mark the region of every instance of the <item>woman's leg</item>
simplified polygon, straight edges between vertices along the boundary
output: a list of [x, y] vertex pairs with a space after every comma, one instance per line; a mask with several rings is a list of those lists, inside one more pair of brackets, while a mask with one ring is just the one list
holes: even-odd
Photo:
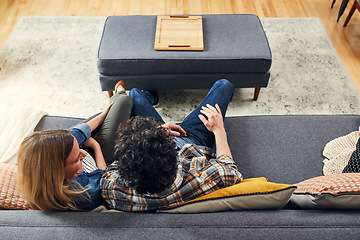
[[158, 122], [163, 123], [165, 123], [164, 122], [162, 118], [153, 106], [154, 98], [153, 100], [153, 96], [150, 92], [139, 90], [141, 89], [134, 88], [129, 92], [129, 96], [133, 99], [133, 105], [132, 109], [131, 116], [152, 117], [154, 117]]
[[116, 132], [118, 127], [120, 123], [128, 120], [130, 116], [132, 107], [132, 100], [124, 91], [120, 91], [111, 97], [110, 102], [114, 102], [103, 122], [96, 131], [94, 138], [98, 141], [101, 146], [104, 157], [107, 165], [111, 164], [114, 160], [113, 159], [114, 148], [116, 136]]
[[218, 104], [221, 110], [224, 119], [227, 109], [228, 105], [232, 98], [234, 92], [234, 88], [232, 83], [225, 79], [221, 79], [214, 83], [214, 84], [206, 96], [196, 109], [193, 110], [184, 120], [180, 125], [187, 133], [187, 135], [198, 141], [201, 145], [209, 147], [213, 147], [215, 139], [213, 133], [207, 130], [205, 126], [198, 116], [200, 113], [201, 108], [207, 104], [213, 105]]

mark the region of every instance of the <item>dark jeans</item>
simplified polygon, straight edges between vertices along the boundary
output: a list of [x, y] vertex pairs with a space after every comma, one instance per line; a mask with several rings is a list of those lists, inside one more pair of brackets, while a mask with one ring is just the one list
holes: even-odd
[[[196, 109], [193, 110], [183, 121], [180, 125], [186, 132], [188, 136], [194, 140], [196, 144], [212, 148], [215, 142], [214, 134], [208, 130], [198, 116], [200, 113], [201, 107], [209, 104], [213, 106], [217, 103], [221, 110], [224, 119], [228, 105], [232, 98], [234, 90], [233, 84], [224, 78], [220, 80], [216, 81], [206, 96]], [[153, 117], [159, 122], [164, 123], [163, 119], [152, 105], [153, 97], [151, 93], [134, 88], [130, 91], [129, 95], [133, 101], [132, 116]]]

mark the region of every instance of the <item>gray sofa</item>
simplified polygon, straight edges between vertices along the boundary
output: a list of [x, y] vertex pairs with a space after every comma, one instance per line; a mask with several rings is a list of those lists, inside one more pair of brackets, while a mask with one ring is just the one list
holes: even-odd
[[[246, 239], [309, 239], [358, 239], [360, 234], [360, 211], [318, 210], [298, 210], [287, 204], [282, 210], [261, 210], [233, 211], [210, 213], [188, 214], [152, 213], [86, 212], [62, 212], [44, 213], [39, 211], [7, 210], [0, 211], [0, 239], [15, 239], [19, 238], [36, 239], [92, 239], [96, 238], [145, 239], [223, 239], [227, 238]], [[309, 178], [322, 175], [323, 160], [322, 151], [326, 143], [335, 138], [357, 130], [360, 124], [360, 115], [335, 115], [329, 116], [306, 115], [290, 116], [261, 116], [227, 117], [225, 121], [229, 142], [235, 161], [245, 178], [258, 177], [265, 177], [273, 182], [294, 184]], [[82, 119], [47, 116], [42, 119], [36, 129], [68, 128]]]

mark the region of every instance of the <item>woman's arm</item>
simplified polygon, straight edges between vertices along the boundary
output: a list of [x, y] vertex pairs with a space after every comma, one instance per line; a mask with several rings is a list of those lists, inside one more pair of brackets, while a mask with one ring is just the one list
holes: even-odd
[[107, 166], [102, 152], [100, 144], [93, 138], [91, 136], [85, 144], [85, 146], [89, 147], [93, 149], [95, 154], [95, 159], [97, 168], [102, 169], [106, 169]]
[[101, 123], [103, 123], [104, 120], [107, 114], [114, 102], [110, 103], [107, 107], [107, 108], [104, 109], [102, 113], [100, 113], [100, 114], [89, 121], [88, 120], [87, 125], [89, 125], [89, 126], [91, 130], [92, 131], [98, 127]]

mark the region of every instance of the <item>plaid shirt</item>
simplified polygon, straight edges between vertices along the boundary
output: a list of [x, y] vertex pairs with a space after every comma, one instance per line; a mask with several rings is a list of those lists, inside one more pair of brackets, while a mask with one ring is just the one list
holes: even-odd
[[115, 164], [110, 165], [107, 172], [103, 175], [101, 181], [102, 195], [107, 205], [111, 208], [126, 211], [145, 211], [162, 209], [174, 205], [191, 200], [202, 195], [204, 195], [219, 189], [239, 183], [242, 179], [242, 174], [238, 171], [233, 159], [225, 155], [223, 155], [215, 159], [215, 155], [207, 150], [202, 150], [190, 144], [186, 144], [178, 153], [178, 168], [176, 178], [173, 184], [167, 189], [160, 193], [154, 194], [138, 194], [134, 189], [127, 187], [117, 172]]

